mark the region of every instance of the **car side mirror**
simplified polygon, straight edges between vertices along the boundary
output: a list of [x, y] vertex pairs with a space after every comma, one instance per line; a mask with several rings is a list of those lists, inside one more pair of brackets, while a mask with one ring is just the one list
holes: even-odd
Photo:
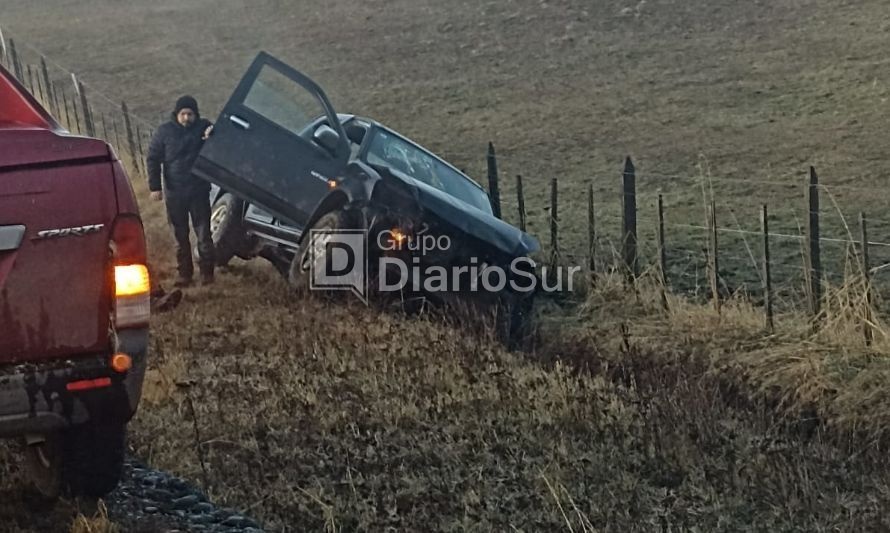
[[332, 153], [335, 153], [340, 141], [339, 135], [332, 127], [325, 125], [320, 125], [315, 131], [312, 138], [320, 145]]

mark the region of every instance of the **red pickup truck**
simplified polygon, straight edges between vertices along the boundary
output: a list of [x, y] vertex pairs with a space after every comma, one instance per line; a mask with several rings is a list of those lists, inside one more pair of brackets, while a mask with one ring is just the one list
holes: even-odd
[[26, 445], [26, 462], [36, 489], [50, 497], [66, 494], [100, 497], [118, 485], [124, 459], [126, 426], [138, 407], [146, 365], [150, 303], [144, 232], [133, 190], [115, 151], [104, 141], [69, 134], [7, 71], [0, 66], [0, 437], [22, 438]]

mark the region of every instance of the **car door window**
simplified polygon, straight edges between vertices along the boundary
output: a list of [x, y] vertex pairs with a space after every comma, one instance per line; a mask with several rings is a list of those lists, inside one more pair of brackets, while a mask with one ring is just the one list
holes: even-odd
[[265, 64], [261, 70], [246, 95], [243, 104], [247, 108], [294, 134], [299, 135], [309, 124], [320, 116], [325, 114], [324, 108], [316, 96], [283, 74]]

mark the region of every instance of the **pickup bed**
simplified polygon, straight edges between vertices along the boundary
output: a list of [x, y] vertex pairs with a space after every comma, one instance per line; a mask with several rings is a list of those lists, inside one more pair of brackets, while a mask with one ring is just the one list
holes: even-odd
[[143, 226], [130, 182], [114, 150], [104, 141], [69, 134], [34, 100], [8, 71], [0, 67], [0, 436], [24, 440], [31, 479], [38, 490], [51, 498], [63, 493], [101, 497], [119, 481], [125, 447], [126, 425], [137, 409], [146, 365], [149, 311], [149, 284]]

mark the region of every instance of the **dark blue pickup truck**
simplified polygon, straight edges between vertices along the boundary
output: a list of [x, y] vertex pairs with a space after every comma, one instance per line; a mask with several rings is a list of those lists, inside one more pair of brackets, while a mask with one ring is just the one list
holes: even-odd
[[[526, 321], [537, 277], [531, 255], [540, 250], [537, 239], [494, 216], [488, 194], [480, 185], [440, 157], [373, 119], [336, 112], [322, 89], [305, 75], [262, 51], [250, 66], [217, 119], [213, 134], [206, 142], [192, 172], [212, 183], [212, 225], [219, 263], [227, 263], [234, 255], [246, 259], [265, 257], [297, 288], [348, 288], [365, 296], [369, 290], [398, 293], [401, 299], [421, 299], [434, 302], [467, 301], [498, 302], [506, 337], [514, 338]], [[363, 249], [337, 264], [345, 243]], [[342, 273], [351, 268], [357, 271], [350, 277], [324, 275]], [[360, 241], [343, 236], [360, 234]]]

